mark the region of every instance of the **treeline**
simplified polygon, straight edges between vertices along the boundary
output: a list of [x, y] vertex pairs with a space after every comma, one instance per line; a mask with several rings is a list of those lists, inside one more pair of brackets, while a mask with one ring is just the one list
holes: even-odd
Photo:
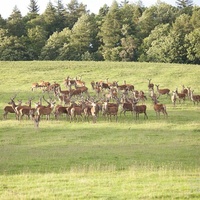
[[179, 63], [187, 63], [200, 64], [200, 7], [192, 5], [191, 0], [176, 0], [177, 7], [159, 1], [154, 6], [148, 7], [144, 7], [140, 0], [138, 3], [130, 3], [126, 0], [118, 4], [115, 0], [109, 8], [106, 4], [100, 8], [98, 14], [94, 14], [87, 10], [87, 6], [75, 0], [71, 0], [67, 5], [63, 5], [62, 0], [57, 0], [55, 5], [50, 2], [48, 3], [44, 12], [39, 14], [39, 7], [36, 0], [30, 0], [27, 16], [22, 16], [20, 10], [15, 6], [8, 19], [3, 19], [0, 14], [0, 60], [14, 61], [23, 60], [78, 60], [76, 61], [86, 60], [103, 61], [101, 60], [114, 61], [135, 61]]

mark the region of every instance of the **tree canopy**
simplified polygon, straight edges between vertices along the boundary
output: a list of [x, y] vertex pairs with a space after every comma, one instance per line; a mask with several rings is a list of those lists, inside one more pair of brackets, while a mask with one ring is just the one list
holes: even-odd
[[99, 8], [98, 14], [91, 13], [83, 3], [79, 3], [78, 0], [72, 0], [65, 5], [61, 0], [57, 0], [53, 3], [49, 1], [44, 12], [39, 15], [39, 7], [36, 0], [30, 0], [27, 10], [27, 15], [23, 16], [18, 8], [15, 6], [9, 17], [4, 20], [0, 14], [0, 60], [93, 60], [97, 61], [104, 60], [112, 61], [141, 62], [162, 62], [189, 63], [200, 64], [200, 36], [199, 32], [200, 24], [200, 7], [194, 6], [192, 0], [176, 0], [176, 7], [160, 1], [154, 5], [149, 7], [144, 7], [141, 0], [136, 3], [131, 3], [131, 1], [124, 0], [119, 3], [115, 0], [110, 7], [106, 4]]

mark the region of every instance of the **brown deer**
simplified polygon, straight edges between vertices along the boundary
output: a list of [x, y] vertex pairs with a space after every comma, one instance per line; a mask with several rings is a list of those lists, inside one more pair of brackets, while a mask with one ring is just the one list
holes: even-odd
[[139, 114], [144, 113], [144, 119], [147, 118], [148, 119], [147, 113], [146, 112], [147, 106], [145, 105], [136, 105], [138, 102], [139, 101], [135, 100], [132, 102], [133, 112], [135, 112], [136, 116], [136, 120], [139, 119]]
[[15, 103], [14, 100], [16, 96], [16, 95], [12, 98], [10, 98], [11, 101], [7, 103], [12, 106], [6, 106], [4, 107], [4, 111], [3, 118], [6, 119], [7, 119], [7, 117], [8, 113], [15, 113], [16, 117], [17, 120], [17, 117], [15, 109], [16, 107], [21, 105], [22, 102], [20, 100], [17, 106]]
[[58, 120], [60, 115], [65, 114], [67, 118], [68, 113], [67, 109], [68, 107], [60, 105], [58, 105], [55, 107], [54, 116], [55, 114], [55, 119], [57, 119]]
[[158, 94], [160, 95], [158, 96], [167, 94], [169, 97], [170, 94], [170, 90], [168, 88], [164, 89], [159, 89], [159, 85], [156, 85]]
[[200, 95], [194, 95], [194, 90], [192, 90], [191, 93], [191, 100], [193, 101], [194, 105], [197, 103], [197, 106], [200, 101]]
[[151, 79], [146, 79], [149, 81], [148, 86], [149, 90], [154, 90], [154, 85], [155, 84], [151, 83]]
[[153, 100], [152, 98], [154, 105], [154, 111], [156, 112], [156, 116], [160, 118], [160, 113], [162, 112], [164, 116], [164, 117], [168, 117], [168, 114], [166, 110], [166, 106], [163, 104], [159, 104], [158, 98], [154, 98]]
[[43, 106], [39, 105], [36, 111], [38, 116], [41, 117], [42, 115], [46, 115], [46, 119], [48, 120], [50, 119], [50, 115], [53, 110], [54, 107], [56, 102], [51, 100], [50, 102], [45, 99], [43, 95], [43, 99], [48, 103], [48, 106]]
[[186, 93], [178, 93], [178, 89], [176, 89], [176, 92], [175, 90], [177, 97], [177, 98], [179, 101], [180, 104], [181, 102], [182, 99], [182, 102], [184, 102], [186, 98]]
[[107, 101], [103, 103], [102, 108], [102, 113], [105, 117], [106, 114], [108, 118], [111, 122], [111, 116], [114, 116], [116, 122], [118, 119], [118, 108], [119, 104], [117, 103], [108, 103]]

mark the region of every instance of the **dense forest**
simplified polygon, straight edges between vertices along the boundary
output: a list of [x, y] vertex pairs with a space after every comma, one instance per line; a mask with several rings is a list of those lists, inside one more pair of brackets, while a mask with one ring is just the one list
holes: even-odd
[[39, 15], [39, 7], [36, 0], [30, 0], [26, 16], [22, 16], [20, 10], [15, 6], [9, 17], [5, 20], [0, 14], [0, 60], [10, 61], [29, 60], [65, 60], [88, 61], [92, 60], [97, 61], [126, 61], [180, 63], [187, 63], [200, 64], [200, 6], [194, 6], [192, 0], [176, 0], [176, 6], [169, 5], [161, 1], [150, 7], [144, 7], [141, 0], [136, 3], [130, 3], [126, 0], [120, 2], [114, 1], [110, 7], [106, 4], [100, 8], [98, 14], [91, 13], [83, 3], [79, 3], [78, 0], [72, 0], [65, 6], [61, 0], [56, 0], [56, 3], [48, 3], [44, 12]]

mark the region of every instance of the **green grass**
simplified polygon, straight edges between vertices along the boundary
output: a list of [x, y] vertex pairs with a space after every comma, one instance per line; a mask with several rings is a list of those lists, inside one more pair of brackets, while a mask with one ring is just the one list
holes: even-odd
[[169, 97], [160, 97], [159, 101], [166, 104], [169, 117], [157, 119], [151, 102], [149, 98], [146, 103], [149, 120], [144, 120], [141, 114], [139, 121], [129, 113], [118, 118], [118, 122], [110, 122], [101, 116], [97, 120], [96, 124], [85, 122], [70, 122], [63, 117], [59, 120], [55, 120], [52, 115], [50, 122], [42, 118], [39, 129], [34, 128], [32, 121], [27, 120], [17, 121], [13, 114], [9, 114], [7, 120], [2, 120], [3, 110], [12, 95], [17, 94], [17, 99], [22, 99], [24, 103], [29, 97], [35, 97], [34, 102], [43, 94], [40, 90], [32, 92], [30, 88], [32, 83], [42, 80], [60, 83], [63, 90], [64, 88], [63, 81], [67, 76], [74, 77], [81, 75], [92, 96], [93, 94], [90, 82], [104, 80], [108, 77], [110, 82], [115, 80], [122, 84], [124, 80], [135, 85], [135, 89], [147, 91], [147, 78], [151, 78], [154, 84], [159, 84], [161, 88], [167, 87], [171, 90], [180, 89], [182, 85], [188, 86], [195, 90], [195, 93], [200, 93], [200, 87], [199, 80], [200, 68], [196, 65], [161, 64], [147, 63], [123, 63], [101, 62], [34, 62], [0, 62], [0, 78], [1, 82], [0, 93], [0, 147], [0, 199], [200, 199], [200, 123], [199, 119], [200, 107], [187, 100], [184, 104], [173, 107]]

